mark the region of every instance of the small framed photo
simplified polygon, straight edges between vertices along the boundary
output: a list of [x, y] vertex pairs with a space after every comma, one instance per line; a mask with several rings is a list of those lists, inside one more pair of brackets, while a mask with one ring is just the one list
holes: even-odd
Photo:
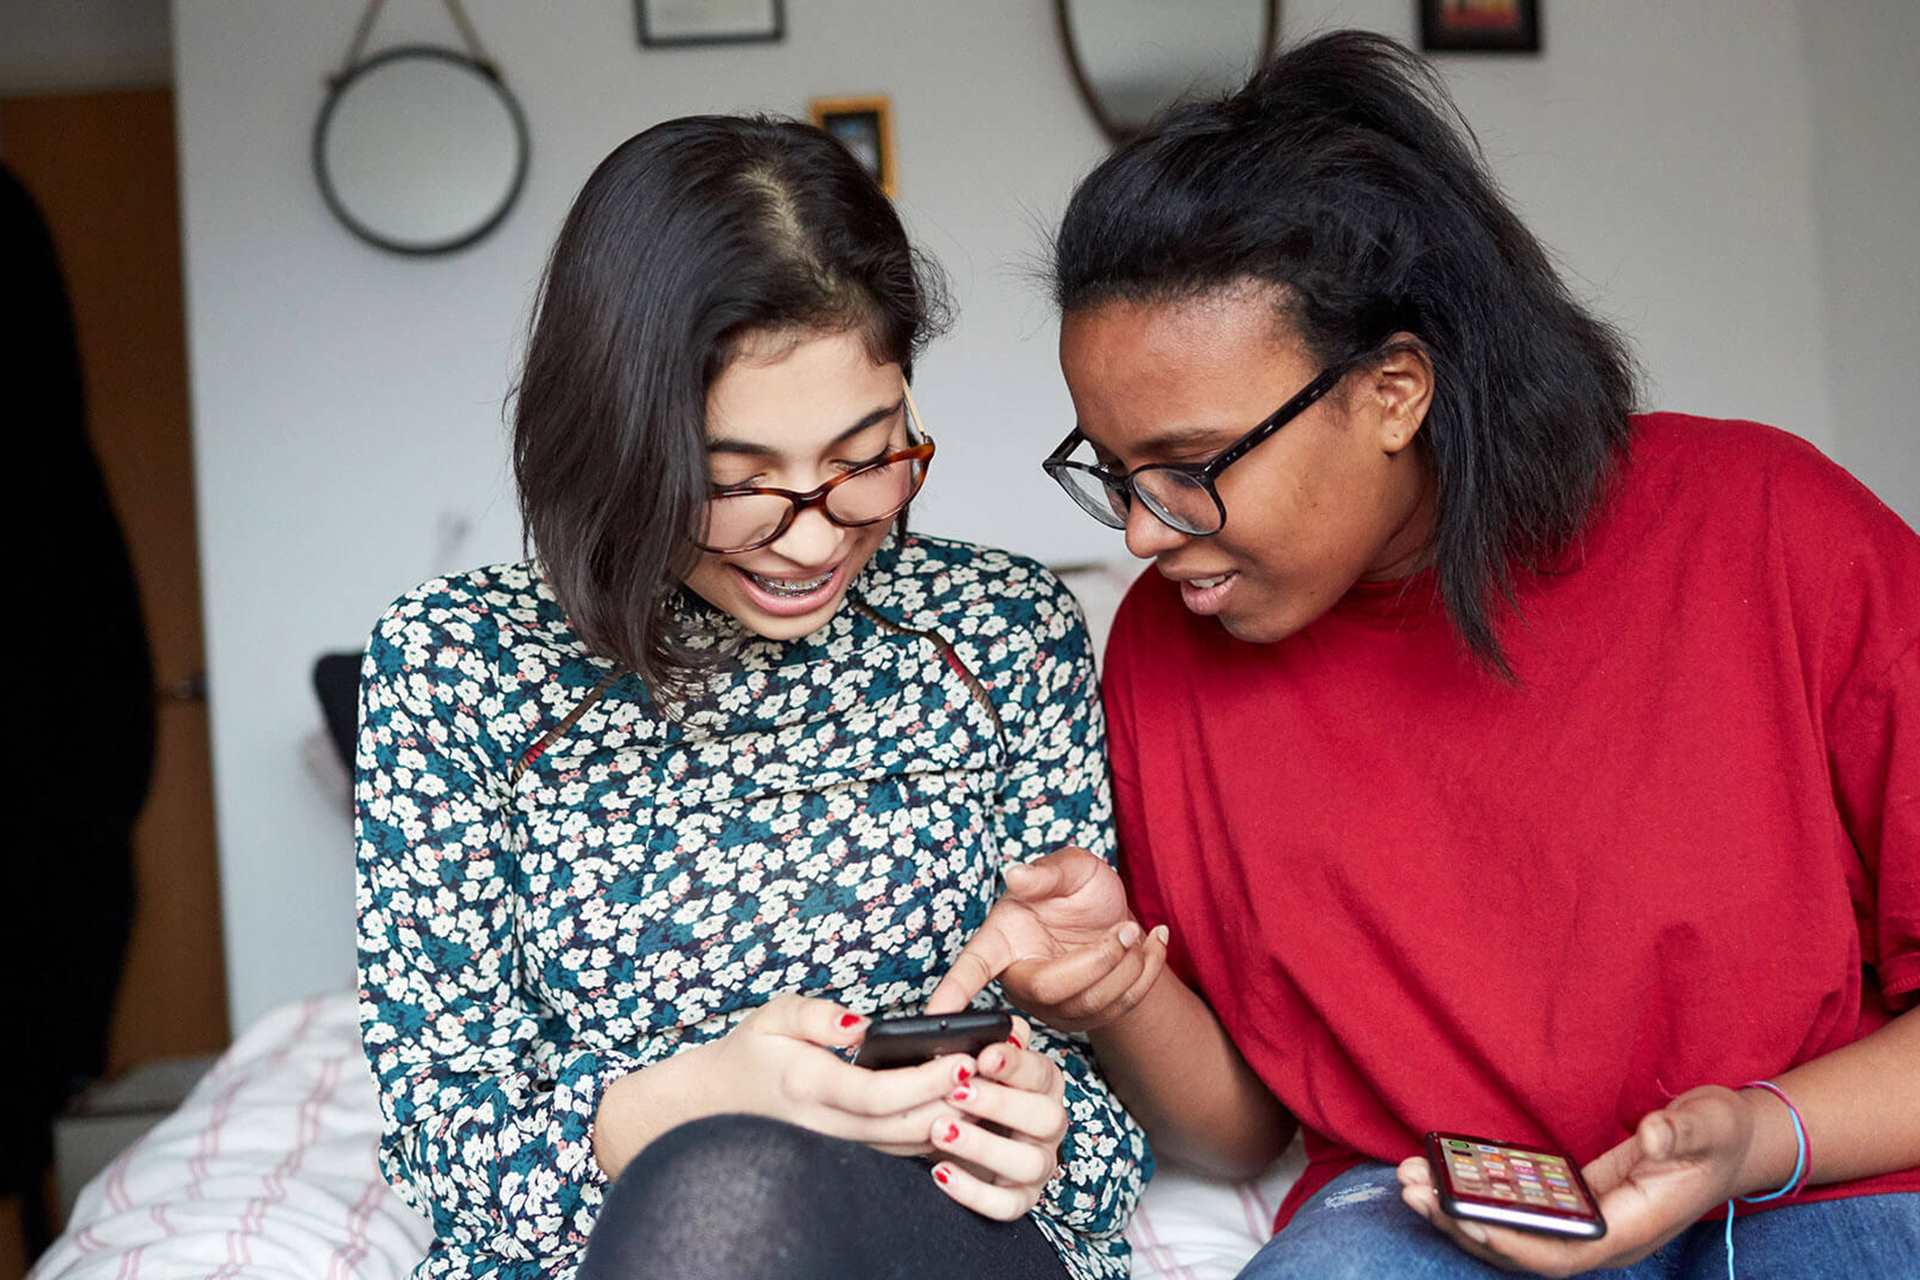
[[1423, 52], [1472, 52], [1537, 54], [1543, 49], [1539, 0], [1419, 0], [1421, 43]]
[[640, 43], [651, 48], [778, 42], [785, 38], [784, 0], [635, 0]]
[[818, 98], [809, 103], [812, 122], [844, 145], [874, 178], [890, 199], [896, 194], [890, 99], [882, 96]]

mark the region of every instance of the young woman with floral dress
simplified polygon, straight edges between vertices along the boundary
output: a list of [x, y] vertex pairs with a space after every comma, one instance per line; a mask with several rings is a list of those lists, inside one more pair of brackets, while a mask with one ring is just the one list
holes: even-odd
[[535, 558], [431, 581], [397, 601], [375, 628], [365, 663], [358, 766], [359, 936], [364, 1039], [386, 1116], [383, 1169], [437, 1229], [423, 1276], [1123, 1277], [1129, 1261], [1121, 1232], [1149, 1169], [1142, 1135], [1100, 1079], [1083, 1040], [1019, 1021], [1012, 1043], [881, 1072], [848, 1061], [874, 1014], [918, 1007], [1001, 889], [1003, 869], [1067, 844], [1111, 852], [1103, 731], [1085, 629], [1072, 597], [1037, 563], [956, 542], [905, 533], [902, 517], [935, 455], [906, 386], [939, 304], [891, 206], [849, 155], [823, 133], [789, 122], [702, 116], [650, 128], [609, 155], [580, 193], [551, 257], [516, 403], [513, 465]]

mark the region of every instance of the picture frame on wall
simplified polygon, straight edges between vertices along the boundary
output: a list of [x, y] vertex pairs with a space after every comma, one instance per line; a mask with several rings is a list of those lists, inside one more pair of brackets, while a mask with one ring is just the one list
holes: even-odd
[[1539, 0], [1418, 0], [1422, 51], [1539, 54], [1543, 46]]
[[641, 46], [656, 48], [781, 42], [785, 35], [785, 0], [634, 0]]
[[884, 95], [815, 98], [808, 103], [813, 123], [842, 143], [874, 178], [890, 199], [896, 194], [890, 99]]

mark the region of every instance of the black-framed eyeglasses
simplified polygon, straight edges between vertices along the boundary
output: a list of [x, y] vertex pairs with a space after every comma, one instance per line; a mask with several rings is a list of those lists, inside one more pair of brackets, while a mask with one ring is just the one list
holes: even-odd
[[807, 493], [778, 488], [749, 486], [714, 486], [709, 496], [704, 535], [694, 541], [699, 548], [713, 554], [738, 554], [766, 546], [782, 537], [804, 509], [817, 506], [832, 524], [849, 528], [868, 526], [894, 518], [910, 503], [923, 484], [936, 446], [926, 432], [910, 392], [902, 389], [910, 444], [833, 478]]
[[1043, 463], [1043, 468], [1083, 510], [1109, 528], [1124, 529], [1135, 496], [1161, 522], [1183, 534], [1204, 537], [1219, 533], [1228, 515], [1215, 484], [1225, 470], [1319, 400], [1365, 357], [1361, 354], [1331, 365], [1251, 430], [1203, 464], [1147, 464], [1122, 474], [1099, 465], [1068, 460], [1070, 455], [1085, 439], [1077, 426]]

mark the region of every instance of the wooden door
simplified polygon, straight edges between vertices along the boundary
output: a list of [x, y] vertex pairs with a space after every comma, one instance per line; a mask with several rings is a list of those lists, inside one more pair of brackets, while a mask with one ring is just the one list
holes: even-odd
[[56, 244], [70, 297], [85, 383], [89, 433], [130, 550], [144, 611], [158, 691], [156, 757], [151, 792], [134, 833], [136, 915], [110, 1036], [110, 1072], [156, 1058], [217, 1052], [229, 1042], [217, 880], [187, 387], [173, 94], [162, 89], [0, 98], [0, 153], [42, 209]]

